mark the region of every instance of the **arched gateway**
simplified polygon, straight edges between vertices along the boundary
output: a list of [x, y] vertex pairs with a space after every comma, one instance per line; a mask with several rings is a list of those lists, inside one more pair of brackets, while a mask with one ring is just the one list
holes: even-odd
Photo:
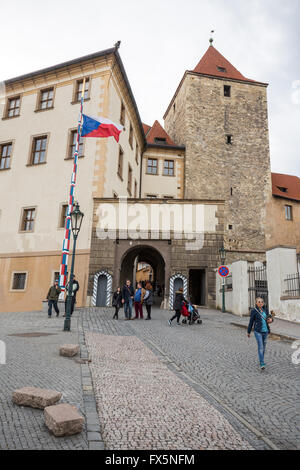
[[[152, 269], [152, 276], [151, 281], [154, 288], [155, 296], [155, 302], [158, 306], [163, 301], [166, 293], [166, 264], [163, 255], [155, 247], [148, 245], [136, 245], [127, 249], [121, 258], [119, 276], [119, 284], [121, 288], [127, 279], [130, 279], [135, 288], [137, 277], [138, 265], [149, 265]], [[138, 279], [146, 282], [148, 279], [146, 275], [144, 280], [141, 274]]]

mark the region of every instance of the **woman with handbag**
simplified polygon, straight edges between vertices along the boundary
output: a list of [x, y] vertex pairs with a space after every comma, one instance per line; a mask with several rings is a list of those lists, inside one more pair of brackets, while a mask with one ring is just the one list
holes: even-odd
[[115, 307], [115, 313], [113, 317], [113, 319], [118, 319], [118, 314], [119, 310], [122, 306], [122, 293], [120, 287], [119, 288], [118, 286], [117, 291], [115, 291], [113, 295], [112, 306]]
[[256, 307], [251, 310], [251, 315], [247, 331], [248, 338], [250, 338], [250, 334], [254, 324], [254, 334], [257, 342], [258, 350], [258, 354], [260, 365], [261, 370], [265, 369], [266, 365], [264, 361], [264, 357], [268, 335], [270, 332], [269, 324], [273, 322], [273, 318], [271, 314], [268, 313], [266, 309], [263, 308], [264, 302], [262, 298], [256, 298]]

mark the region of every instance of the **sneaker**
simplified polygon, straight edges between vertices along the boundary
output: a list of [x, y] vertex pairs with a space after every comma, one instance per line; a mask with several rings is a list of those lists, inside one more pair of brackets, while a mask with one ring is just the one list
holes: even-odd
[[171, 327], [172, 325], [171, 320], [168, 320], [168, 323]]
[[261, 364], [260, 367], [261, 370], [264, 370], [266, 366], [265, 364]]
[[176, 323], [176, 326], [180, 326], [180, 323]]

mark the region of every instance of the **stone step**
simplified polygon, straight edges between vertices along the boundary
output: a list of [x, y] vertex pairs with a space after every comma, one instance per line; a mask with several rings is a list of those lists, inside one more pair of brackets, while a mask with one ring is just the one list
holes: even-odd
[[79, 350], [79, 345], [71, 344], [67, 344], [60, 346], [59, 352], [61, 356], [70, 357], [72, 357], [78, 354]]
[[49, 406], [54, 405], [61, 399], [62, 393], [52, 390], [44, 389], [33, 387], [24, 387], [14, 391], [12, 398], [13, 403], [23, 406], [28, 406], [34, 408], [44, 409], [44, 408]]
[[83, 427], [84, 419], [80, 414], [77, 409], [69, 404], [62, 403], [57, 405], [46, 407], [44, 411], [45, 423], [48, 428], [54, 435], [58, 437], [63, 436], [68, 436], [82, 432]]

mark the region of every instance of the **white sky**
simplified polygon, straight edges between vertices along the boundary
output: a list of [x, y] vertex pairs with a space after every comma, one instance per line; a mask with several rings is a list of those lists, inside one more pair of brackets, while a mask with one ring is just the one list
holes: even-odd
[[300, 0], [112, 0], [90, 0], [86, 2], [75, 0], [0, 0], [1, 13], [0, 44], [1, 50], [0, 81], [115, 46], [116, 40], [121, 40], [120, 54], [128, 76], [143, 122], [152, 125], [156, 118], [163, 124], [163, 115], [185, 71], [193, 69], [207, 50], [211, 29], [215, 30], [214, 46], [247, 78], [269, 83], [268, 91], [271, 167], [273, 172], [300, 175], [300, 134], [299, 130], [300, 116]]

